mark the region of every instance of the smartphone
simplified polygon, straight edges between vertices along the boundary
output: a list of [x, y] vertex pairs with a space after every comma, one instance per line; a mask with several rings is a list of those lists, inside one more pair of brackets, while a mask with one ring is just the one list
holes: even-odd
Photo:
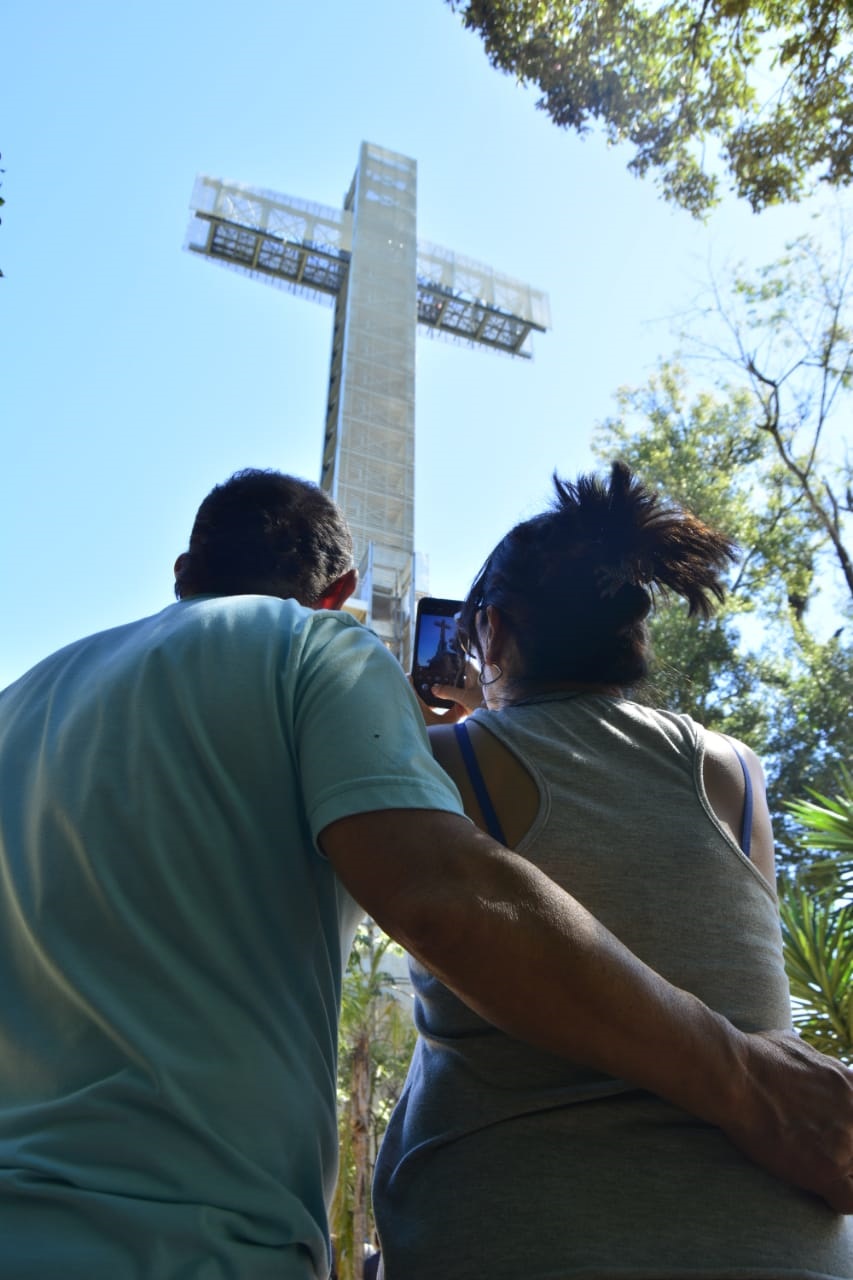
[[416, 619], [412, 678], [417, 695], [428, 705], [448, 709], [454, 703], [432, 695], [431, 686], [437, 684], [464, 686], [466, 659], [458, 644], [456, 628], [456, 619], [463, 601], [425, 597], [418, 601]]

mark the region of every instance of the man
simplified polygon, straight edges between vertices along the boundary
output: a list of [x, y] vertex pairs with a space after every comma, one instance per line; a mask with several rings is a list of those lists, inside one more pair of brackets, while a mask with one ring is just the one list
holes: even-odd
[[462, 819], [458, 796], [431, 758], [416, 702], [395, 662], [370, 633], [338, 610], [356, 586], [349, 533], [336, 506], [314, 486], [274, 473], [247, 471], [214, 489], [199, 509], [188, 549], [175, 563], [178, 602], [157, 615], [83, 640], [44, 660], [0, 697], [0, 1273], [22, 1280], [142, 1278], [321, 1280], [329, 1273], [326, 1209], [335, 1178], [335, 1051], [341, 976], [356, 924], [364, 910], [491, 1020], [517, 1035], [658, 1092], [724, 1129], [753, 1159], [853, 1210], [853, 1089], [846, 1071], [786, 1038], [745, 1037], [686, 993], [670, 988], [631, 956], [570, 897]]

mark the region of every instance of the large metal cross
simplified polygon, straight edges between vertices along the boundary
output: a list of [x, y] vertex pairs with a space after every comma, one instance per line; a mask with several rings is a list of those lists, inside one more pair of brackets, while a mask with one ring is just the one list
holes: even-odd
[[362, 143], [358, 165], [341, 211], [205, 176], [196, 179], [186, 248], [243, 273], [317, 300], [335, 302], [334, 329], [320, 483], [342, 508], [351, 527], [362, 584], [359, 592], [361, 614], [408, 668], [413, 603], [414, 507], [415, 336], [418, 325], [432, 332], [516, 356], [529, 357], [531, 330], [544, 331], [550, 324], [547, 295], [453, 253], [416, 240], [416, 161], [371, 144]]

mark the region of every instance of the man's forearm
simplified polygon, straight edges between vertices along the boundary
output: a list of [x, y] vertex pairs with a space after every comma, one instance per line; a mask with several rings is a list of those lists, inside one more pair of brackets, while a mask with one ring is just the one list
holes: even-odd
[[322, 833], [322, 843], [347, 887], [379, 924], [479, 1013], [514, 1037], [630, 1081], [723, 1128], [748, 1155], [781, 1176], [816, 1191], [847, 1212], [853, 1212], [853, 1084], [844, 1069], [802, 1048], [791, 1037], [768, 1040], [743, 1034], [688, 993], [674, 988], [630, 953], [578, 903], [525, 860], [510, 853], [454, 814], [390, 811], [341, 820]]
[[475, 829], [470, 833], [479, 849], [461, 862], [446, 854], [447, 842], [438, 837], [431, 847], [429, 890], [414, 890], [411, 902], [405, 889], [390, 902], [387, 920], [370, 910], [379, 923], [483, 1017], [513, 1036], [646, 1088], [714, 1124], [721, 1124], [734, 1107], [747, 1053], [747, 1037], [689, 993], [672, 986], [634, 956], [584, 908], [528, 862], [505, 851]]

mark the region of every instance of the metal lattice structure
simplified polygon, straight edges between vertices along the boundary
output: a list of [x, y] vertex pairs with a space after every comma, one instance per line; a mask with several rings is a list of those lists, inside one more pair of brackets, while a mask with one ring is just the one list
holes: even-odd
[[413, 601], [414, 503], [415, 341], [417, 330], [522, 357], [530, 357], [530, 333], [547, 329], [550, 322], [547, 295], [454, 253], [416, 241], [416, 161], [365, 142], [342, 210], [203, 176], [196, 179], [186, 248], [239, 272], [335, 307], [334, 328], [320, 484], [341, 506], [352, 529], [362, 585], [356, 608], [408, 668]]

